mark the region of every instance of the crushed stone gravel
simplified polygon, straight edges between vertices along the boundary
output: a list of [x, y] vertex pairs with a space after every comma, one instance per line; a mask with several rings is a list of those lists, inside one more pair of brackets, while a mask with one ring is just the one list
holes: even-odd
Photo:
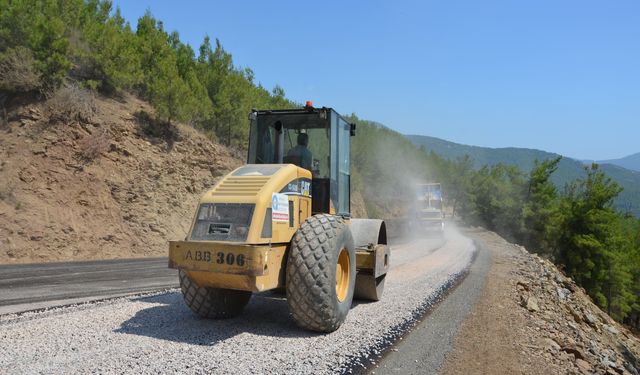
[[203, 374], [216, 373], [254, 374], [259, 373], [353, 373], [375, 364], [382, 352], [412, 326], [465, 272], [472, 260], [475, 249], [472, 241], [449, 229], [446, 244], [434, 250], [433, 239], [415, 239], [392, 249], [392, 264], [382, 300], [374, 303], [355, 301], [343, 327], [330, 334], [318, 334], [302, 330], [295, 325], [288, 311], [286, 301], [282, 295], [267, 293], [254, 295], [241, 317], [217, 321], [197, 318], [186, 306], [178, 289], [17, 315], [0, 315], [0, 373], [99, 373], [103, 374], [128, 373], [144, 374], [171, 373]]

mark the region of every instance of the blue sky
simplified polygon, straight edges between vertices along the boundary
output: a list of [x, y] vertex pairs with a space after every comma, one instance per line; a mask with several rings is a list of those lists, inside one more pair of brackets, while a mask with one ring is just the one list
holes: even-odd
[[183, 40], [197, 49], [205, 34], [218, 39], [233, 56], [235, 65], [252, 68], [257, 80], [270, 89], [277, 83], [284, 88], [288, 97], [299, 102], [312, 99], [316, 105], [333, 107], [345, 114], [354, 112], [363, 118], [380, 122], [402, 133], [428, 135], [460, 143], [492, 147], [524, 147], [541, 149], [581, 159], [610, 159], [640, 152], [640, 1], [597, 1], [581, 0], [545, 1], [327, 1], [312, 3], [288, 1], [115, 1], [125, 18], [135, 27], [137, 20], [148, 9], [165, 24], [166, 30], [177, 30]]

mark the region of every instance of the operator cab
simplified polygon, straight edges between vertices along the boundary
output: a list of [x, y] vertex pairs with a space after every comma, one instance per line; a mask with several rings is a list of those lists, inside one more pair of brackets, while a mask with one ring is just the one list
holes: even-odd
[[308, 102], [304, 109], [276, 110], [254, 110], [250, 115], [250, 133], [248, 157], [248, 164], [293, 164], [311, 171], [313, 180], [311, 185], [312, 209], [313, 213], [329, 213], [332, 206], [338, 215], [350, 216], [350, 136], [355, 135], [355, 124], [350, 124], [331, 108], [315, 108]]
[[423, 209], [433, 209], [442, 210], [442, 192], [440, 183], [428, 183], [426, 184], [419, 184], [416, 189], [418, 201], [422, 202], [421, 207]]

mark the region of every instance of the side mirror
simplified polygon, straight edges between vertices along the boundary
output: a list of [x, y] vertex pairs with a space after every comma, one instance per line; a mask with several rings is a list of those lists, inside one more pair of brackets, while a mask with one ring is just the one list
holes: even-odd
[[356, 134], [356, 125], [355, 123], [351, 123], [350, 126], [350, 136], [355, 136]]

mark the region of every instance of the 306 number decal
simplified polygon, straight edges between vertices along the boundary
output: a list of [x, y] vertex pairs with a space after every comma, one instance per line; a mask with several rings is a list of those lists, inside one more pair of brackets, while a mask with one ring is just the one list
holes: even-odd
[[213, 253], [209, 251], [193, 251], [189, 250], [185, 255], [185, 260], [190, 260], [206, 262], [211, 263], [221, 264], [234, 265], [242, 267], [245, 265], [245, 255], [243, 254], [226, 253], [222, 252]]

